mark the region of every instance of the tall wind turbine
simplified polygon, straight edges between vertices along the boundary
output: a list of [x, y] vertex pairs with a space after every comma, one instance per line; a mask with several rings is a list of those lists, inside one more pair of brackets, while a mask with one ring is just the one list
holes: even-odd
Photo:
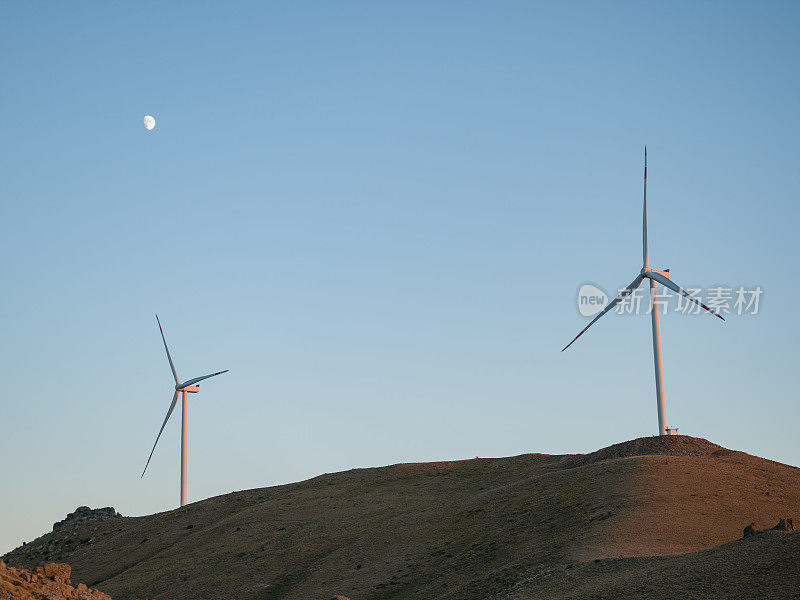
[[157, 314], [156, 316], [159, 328], [171, 370], [175, 380], [175, 391], [168, 411], [157, 437], [141, 477], [143, 477], [151, 459], [157, 443], [176, 405], [179, 393], [182, 397], [182, 428], [181, 451], [181, 497], [180, 506], [187, 505], [188, 466], [188, 435], [187, 426], [188, 414], [187, 393], [199, 393], [199, 382], [205, 379], [219, 375], [229, 371], [226, 370], [194, 378], [181, 383], [175, 369]]
[[657, 282], [680, 294], [720, 319], [725, 320], [721, 315], [693, 297], [682, 288], [670, 280], [669, 268], [663, 271], [656, 270], [649, 267], [646, 190], [647, 176], [647, 155], [645, 146], [644, 171], [643, 233], [643, 265], [639, 274], [632, 283], [620, 292], [618, 296], [605, 307], [568, 345], [563, 348], [562, 352], [570, 346], [592, 325], [615, 306], [634, 291], [645, 279], [649, 279], [651, 296], [651, 308], [655, 379], [657, 402], [659, 435], [669, 435], [677, 433], [677, 430], [668, 427], [666, 417], [664, 383], [661, 346], [659, 312], [657, 302]]

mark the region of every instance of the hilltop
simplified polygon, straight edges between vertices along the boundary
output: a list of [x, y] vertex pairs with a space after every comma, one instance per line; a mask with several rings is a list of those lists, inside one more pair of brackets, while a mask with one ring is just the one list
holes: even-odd
[[238, 598], [249, 600], [329, 598], [336, 594], [358, 599], [421, 598], [618, 598], [636, 591], [636, 598], [665, 598], [663, 584], [683, 597], [728, 597], [797, 597], [800, 587], [788, 576], [795, 571], [800, 549], [799, 534], [771, 532], [740, 541], [743, 527], [753, 521], [759, 530], [773, 526], [782, 517], [800, 516], [800, 469], [727, 449], [697, 437], [640, 438], [584, 455], [527, 454], [515, 457], [397, 465], [327, 474], [299, 483], [227, 494], [150, 516], [88, 520], [60, 527], [3, 557], [14, 566], [32, 566], [47, 561], [69, 562], [75, 577], [121, 600], [149, 597], [167, 599]]

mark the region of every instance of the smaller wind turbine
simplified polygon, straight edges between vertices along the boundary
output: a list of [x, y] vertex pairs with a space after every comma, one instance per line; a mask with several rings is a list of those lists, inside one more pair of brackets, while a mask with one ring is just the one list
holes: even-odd
[[187, 393], [199, 393], [199, 385], [194, 385], [205, 379], [219, 375], [229, 371], [226, 370], [194, 378], [181, 383], [177, 375], [157, 314], [156, 315], [157, 320], [171, 370], [175, 380], [175, 391], [168, 411], [157, 437], [141, 477], [143, 477], [151, 459], [159, 439], [176, 405], [179, 393], [182, 395], [182, 429], [181, 452], [181, 497], [180, 506], [187, 505], [188, 465], [188, 433], [187, 422], [188, 416]]

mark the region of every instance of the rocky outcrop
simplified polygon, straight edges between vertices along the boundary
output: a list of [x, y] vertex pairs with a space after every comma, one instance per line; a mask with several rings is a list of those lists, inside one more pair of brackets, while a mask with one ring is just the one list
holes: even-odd
[[53, 530], [54, 531], [67, 527], [73, 527], [88, 522], [99, 522], [114, 518], [120, 518], [123, 516], [112, 507], [108, 507], [93, 509], [87, 506], [82, 506], [77, 508], [74, 512], [68, 514], [64, 520], [54, 523]]
[[88, 588], [85, 584], [81, 583], [74, 587], [70, 583], [71, 568], [68, 564], [50, 563], [32, 569], [16, 568], [8, 566], [0, 559], [0, 600], [112, 600], [107, 594]]
[[794, 531], [793, 522], [792, 518], [780, 518], [778, 523], [773, 527], [767, 530], [756, 530], [753, 523], [746, 526], [743, 531], [743, 539], [744, 539], [765, 531], [785, 531], [787, 532]]
[[743, 531], [743, 538], [741, 539], [745, 539], [758, 533], [754, 526], [754, 522], [746, 526]]
[[783, 519], [785, 518], [780, 518], [778, 524], [771, 528], [772, 530], [785, 531], [794, 531], [793, 522], [792, 518]]

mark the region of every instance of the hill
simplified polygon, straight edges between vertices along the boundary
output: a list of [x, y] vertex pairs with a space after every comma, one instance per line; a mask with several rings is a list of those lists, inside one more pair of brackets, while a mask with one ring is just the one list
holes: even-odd
[[[729, 584], [740, 591], [739, 597], [754, 597], [752, 589], [768, 590], [773, 598], [796, 597], [800, 588], [781, 579], [797, 568], [784, 558], [798, 555], [798, 534], [764, 534], [739, 542], [744, 525], [754, 521], [761, 530], [793, 515], [800, 504], [800, 469], [726, 449], [702, 439], [676, 436], [633, 440], [586, 455], [525, 455], [508, 458], [397, 465], [327, 474], [301, 483], [232, 493], [146, 517], [88, 520], [61, 527], [3, 557], [12, 565], [30, 566], [53, 560], [71, 563], [75, 577], [121, 600], [149, 597], [165, 599], [238, 598], [248, 600], [327, 598], [337, 593], [357, 599], [422, 598], [475, 598], [617, 597], [602, 590], [634, 590], [646, 572], [646, 583], [686, 581], [684, 598], [696, 597], [697, 585], [716, 586], [725, 597], [720, 579], [710, 574], [735, 564]], [[741, 568], [759, 563], [768, 560], [770, 568], [747, 578]], [[637, 597], [663, 597], [656, 588]]]

